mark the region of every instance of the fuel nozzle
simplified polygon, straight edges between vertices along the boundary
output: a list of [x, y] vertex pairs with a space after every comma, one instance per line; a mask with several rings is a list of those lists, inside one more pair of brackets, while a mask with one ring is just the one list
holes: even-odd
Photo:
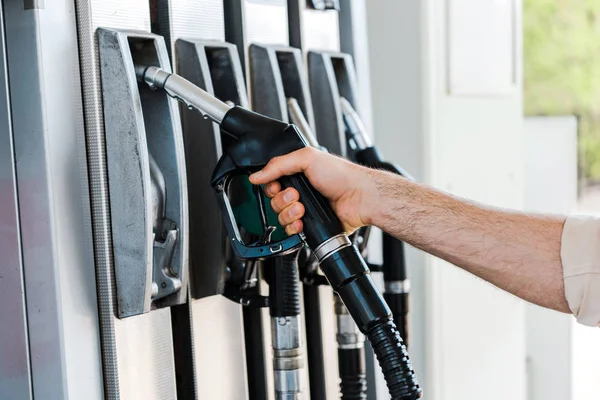
[[340, 97], [340, 105], [345, 126], [346, 136], [349, 145], [354, 152], [353, 160], [357, 162], [374, 168], [383, 169], [400, 175], [410, 180], [415, 180], [406, 171], [397, 165], [389, 163], [384, 161], [382, 156], [374, 145], [361, 118], [349, 101], [343, 97]]
[[[383, 263], [382, 267], [385, 285], [384, 297], [393, 314], [395, 323], [405, 343], [408, 343], [409, 330], [408, 323], [410, 284], [407, 274], [405, 251], [404, 243], [384, 232], [383, 237]], [[382, 155], [372, 143], [365, 127], [360, 117], [347, 99], [340, 97], [340, 105], [342, 110], [348, 144], [354, 150], [353, 157], [354, 161], [369, 167], [386, 170], [412, 180], [411, 176], [404, 170], [395, 164], [385, 161]]]
[[298, 102], [295, 98], [287, 98], [288, 113], [290, 118], [291, 123], [295, 125], [306, 140], [310, 146], [318, 149], [322, 148], [319, 143], [303, 113], [301, 108]]
[[233, 106], [221, 101], [177, 74], [173, 74], [155, 66], [147, 66], [135, 65], [135, 71], [138, 81], [147, 83], [152, 88], [158, 88], [163, 89], [172, 97], [184, 103], [190, 108], [196, 109], [206, 117], [220, 124], [231, 107]]
[[348, 100], [343, 97], [340, 97], [340, 104], [345, 125], [347, 139], [351, 147], [356, 151], [366, 149], [372, 147], [373, 145], [362, 120], [356, 111], [352, 106]]

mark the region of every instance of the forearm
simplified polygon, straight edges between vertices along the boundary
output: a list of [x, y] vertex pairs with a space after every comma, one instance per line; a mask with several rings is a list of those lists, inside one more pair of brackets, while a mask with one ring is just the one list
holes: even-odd
[[565, 296], [560, 250], [564, 218], [527, 214], [485, 207], [472, 202], [454, 197], [423, 185], [410, 182], [388, 173], [375, 172], [375, 188], [372, 203], [378, 205], [377, 209], [370, 217], [370, 223], [414, 246], [454, 264], [514, 295], [541, 306], [565, 312], [570, 312]]

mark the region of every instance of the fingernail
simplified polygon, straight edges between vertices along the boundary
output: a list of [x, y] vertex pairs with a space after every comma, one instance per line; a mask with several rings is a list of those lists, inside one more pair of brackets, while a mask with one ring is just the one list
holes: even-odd
[[289, 191], [284, 194], [284, 201], [287, 203], [291, 202], [295, 200], [295, 193], [291, 192], [293, 191]]
[[299, 215], [301, 211], [299, 206], [295, 206], [290, 209], [290, 214], [293, 218], [294, 217]]

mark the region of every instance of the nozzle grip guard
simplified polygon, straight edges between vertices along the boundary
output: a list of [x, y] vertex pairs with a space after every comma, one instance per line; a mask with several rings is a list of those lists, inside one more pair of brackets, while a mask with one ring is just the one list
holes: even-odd
[[303, 235], [294, 235], [275, 243], [246, 245], [243, 241], [242, 236], [235, 221], [235, 217], [227, 194], [229, 185], [236, 174], [236, 171], [229, 173], [216, 182], [214, 187], [216, 191], [218, 205], [224, 218], [226, 231], [227, 230], [232, 250], [235, 256], [242, 260], [264, 260], [276, 256], [286, 255], [302, 247], [304, 243], [304, 239]]

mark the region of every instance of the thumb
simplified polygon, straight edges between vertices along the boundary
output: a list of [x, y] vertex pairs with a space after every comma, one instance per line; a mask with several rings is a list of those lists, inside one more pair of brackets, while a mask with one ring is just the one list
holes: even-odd
[[250, 175], [250, 182], [255, 185], [265, 184], [276, 180], [283, 176], [304, 172], [311, 163], [317, 150], [313, 148], [304, 148], [286, 155], [273, 158], [262, 170]]

